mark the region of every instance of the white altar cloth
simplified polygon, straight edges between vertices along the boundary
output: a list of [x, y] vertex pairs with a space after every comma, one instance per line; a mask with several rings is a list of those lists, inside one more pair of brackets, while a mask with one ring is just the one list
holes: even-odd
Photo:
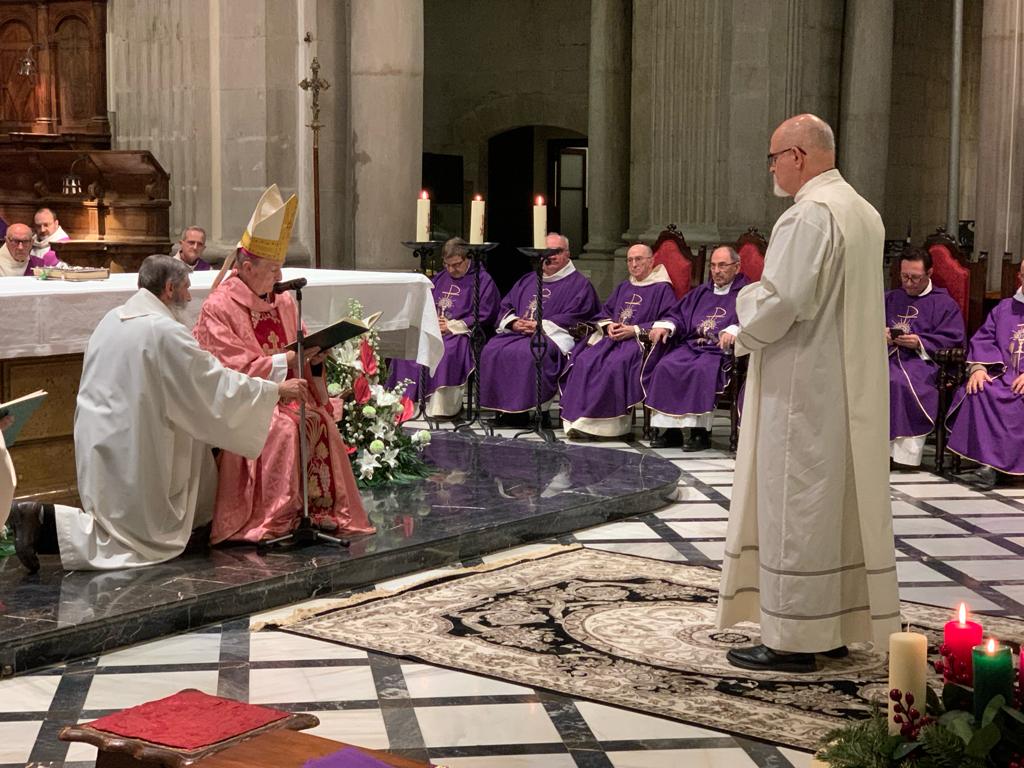
[[[382, 356], [416, 360], [434, 370], [442, 355], [444, 348], [431, 293], [432, 283], [421, 274], [411, 273], [285, 268], [283, 280], [305, 277], [309, 283], [303, 291], [303, 316], [309, 331], [314, 332], [349, 314], [349, 299], [357, 299], [362, 305], [365, 316], [377, 311], [383, 312], [377, 326]], [[137, 289], [137, 273], [112, 274], [108, 280], [76, 282], [41, 280], [25, 277], [0, 277], [0, 313], [3, 329], [0, 339], [0, 359], [83, 353], [94, 328], [109, 310], [124, 303]], [[208, 295], [216, 270], [191, 274], [192, 301], [188, 310], [190, 324], [194, 324], [204, 298]]]

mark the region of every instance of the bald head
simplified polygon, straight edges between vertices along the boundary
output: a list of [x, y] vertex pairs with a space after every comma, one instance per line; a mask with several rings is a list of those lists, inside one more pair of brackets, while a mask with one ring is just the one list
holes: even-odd
[[24, 224], [17, 223], [9, 225], [5, 235], [6, 245], [9, 252], [14, 259], [19, 262], [26, 262], [31, 252], [33, 234], [31, 228]]
[[772, 135], [769, 148], [769, 167], [775, 178], [777, 192], [783, 192], [787, 196], [795, 195], [806, 182], [820, 174], [835, 167], [835, 144], [833, 130], [823, 119], [811, 114], [801, 114], [785, 120]]
[[653, 260], [653, 252], [650, 247], [645, 244], [635, 244], [628, 249], [627, 254], [627, 268], [632, 278], [637, 281], [641, 281], [647, 278], [653, 270], [654, 265]]

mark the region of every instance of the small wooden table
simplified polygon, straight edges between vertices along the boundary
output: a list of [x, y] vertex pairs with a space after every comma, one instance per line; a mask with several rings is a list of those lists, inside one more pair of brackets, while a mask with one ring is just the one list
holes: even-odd
[[[262, 766], [277, 768], [300, 768], [308, 760], [329, 755], [351, 745], [305, 733], [288, 730], [276, 730], [263, 733], [194, 763], [196, 768], [258, 768]], [[431, 768], [431, 764], [412, 760], [381, 751], [355, 747], [361, 751], [395, 768]]]

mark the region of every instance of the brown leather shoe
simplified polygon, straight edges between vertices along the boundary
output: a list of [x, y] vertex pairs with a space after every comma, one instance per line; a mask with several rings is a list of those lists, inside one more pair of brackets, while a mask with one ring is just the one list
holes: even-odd
[[9, 520], [15, 534], [15, 549], [17, 556], [26, 569], [31, 573], [36, 573], [40, 566], [36, 548], [42, 526], [40, 515], [43, 505], [38, 502], [25, 501], [12, 504]]

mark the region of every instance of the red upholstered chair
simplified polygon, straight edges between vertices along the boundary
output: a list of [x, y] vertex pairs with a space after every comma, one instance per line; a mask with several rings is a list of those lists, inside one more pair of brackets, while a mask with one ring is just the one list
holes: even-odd
[[[924, 246], [932, 256], [933, 264], [932, 280], [934, 284], [947, 290], [960, 307], [966, 322], [967, 339], [971, 337], [983, 321], [983, 308], [987, 267], [987, 258], [972, 262], [968, 260], [953, 237], [941, 227], [924, 241]], [[898, 273], [898, 261], [895, 266]]]
[[746, 232], [738, 238], [734, 246], [741, 258], [741, 272], [752, 282], [759, 281], [763, 272], [765, 255], [768, 243], [756, 227], [750, 227]]
[[674, 224], [670, 225], [660, 233], [653, 247], [655, 264], [664, 266], [672, 282], [676, 298], [681, 298], [694, 286], [703, 281], [705, 252], [701, 247], [696, 258], [682, 234]]

